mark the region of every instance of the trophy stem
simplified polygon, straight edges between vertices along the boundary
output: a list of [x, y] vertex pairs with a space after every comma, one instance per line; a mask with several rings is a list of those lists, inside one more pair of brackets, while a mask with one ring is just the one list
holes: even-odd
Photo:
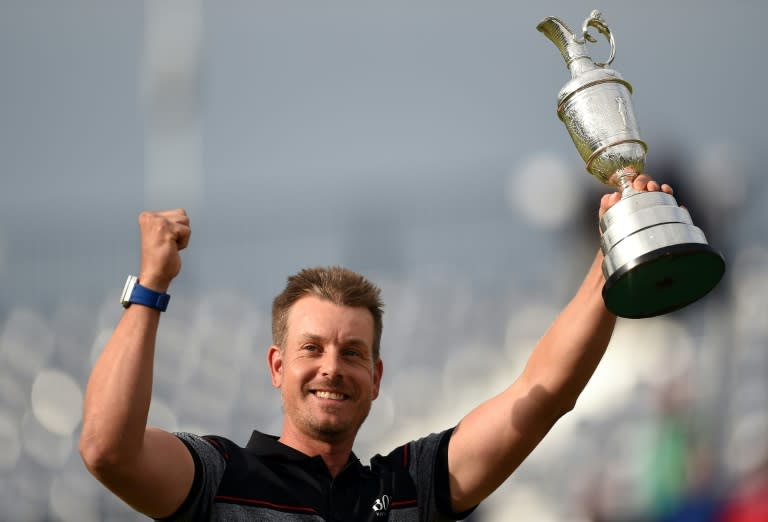
[[633, 189], [632, 183], [637, 175], [634, 171], [629, 171], [622, 169], [616, 172], [616, 183], [622, 195], [622, 200], [635, 195], [639, 193]]

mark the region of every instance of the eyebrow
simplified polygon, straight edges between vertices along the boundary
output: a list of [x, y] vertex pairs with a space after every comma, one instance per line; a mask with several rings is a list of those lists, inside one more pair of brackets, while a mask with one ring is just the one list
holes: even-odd
[[[351, 338], [344, 341], [342, 346], [346, 347], [363, 348], [367, 350], [371, 350], [367, 343], [363, 340], [359, 338]], [[311, 342], [321, 344], [326, 340], [321, 336], [307, 332], [306, 332], [299, 335], [299, 340], [302, 342]]]

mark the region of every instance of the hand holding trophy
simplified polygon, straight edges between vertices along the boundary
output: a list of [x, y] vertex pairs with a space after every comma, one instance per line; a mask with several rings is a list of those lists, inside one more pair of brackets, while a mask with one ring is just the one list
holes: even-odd
[[[672, 195], [662, 192], [637, 192], [632, 187], [633, 178], [644, 171], [647, 146], [640, 136], [631, 101], [632, 86], [616, 71], [608, 68], [615, 56], [615, 44], [613, 36], [598, 10], [584, 21], [582, 36], [578, 37], [559, 19], [549, 16], [536, 27], [557, 46], [566, 62], [573, 78], [559, 91], [557, 112], [567, 129], [589, 172], [603, 183], [614, 186], [623, 193], [621, 199], [600, 218], [601, 246], [604, 257], [602, 268], [606, 281], [602, 292], [606, 307], [618, 316], [636, 318], [657, 316], [682, 308], [707, 294], [721, 279], [725, 269], [723, 257], [709, 246], [703, 232], [694, 225], [687, 210], [679, 206]], [[587, 53], [587, 42], [597, 41], [588, 31], [592, 26], [610, 41], [610, 55], [606, 63], [595, 63]]]

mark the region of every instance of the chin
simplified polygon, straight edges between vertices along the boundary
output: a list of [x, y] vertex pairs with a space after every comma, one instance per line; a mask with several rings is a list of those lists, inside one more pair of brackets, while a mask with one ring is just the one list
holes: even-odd
[[334, 443], [343, 441], [356, 434], [356, 431], [351, 433], [349, 429], [334, 427], [323, 426], [319, 427], [315, 426], [312, 431], [315, 437], [319, 440], [330, 443]]
[[321, 422], [316, 422], [311, 425], [312, 430], [320, 440], [329, 441], [337, 441], [346, 439], [350, 437], [354, 437], [359, 429], [360, 425], [349, 421], [344, 422], [337, 419], [329, 419]]

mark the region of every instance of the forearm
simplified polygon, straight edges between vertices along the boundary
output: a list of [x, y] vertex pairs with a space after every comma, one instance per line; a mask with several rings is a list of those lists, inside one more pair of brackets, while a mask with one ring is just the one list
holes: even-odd
[[450, 482], [453, 508], [460, 511], [470, 508], [485, 498], [503, 482], [533, 450], [561, 416], [573, 407], [577, 398], [596, 368], [609, 342], [615, 322], [615, 316], [605, 309], [601, 293], [603, 278], [601, 271], [602, 256], [598, 254], [580, 288], [536, 346], [521, 376], [507, 389], [470, 412], [461, 422], [454, 432], [449, 447]]
[[[560, 417], [574, 407], [577, 399], [593, 374], [605, 352], [614, 329], [616, 318], [605, 306], [602, 296], [604, 281], [601, 268], [603, 256], [598, 252], [580, 288], [535, 347], [521, 375], [504, 391], [481, 405], [466, 416], [452, 434], [448, 452], [452, 506], [458, 511], [469, 508], [484, 499], [508, 477], [536, 446]], [[641, 173], [632, 184], [636, 191], [663, 191], [672, 194], [672, 189], [667, 185], [659, 185], [646, 175]], [[603, 195], [598, 215], [601, 216], [621, 199], [621, 193]]]
[[160, 312], [140, 305], [133, 305], [125, 311], [113, 334], [96, 362], [86, 389], [80, 450], [86, 462], [108, 462], [113, 464], [134, 458], [142, 448], [152, 390], [154, 348]]
[[539, 387], [554, 403], [553, 408], [559, 408], [554, 412], [560, 416], [571, 408], [593, 374], [609, 343], [617, 317], [606, 309], [602, 296], [604, 280], [601, 269], [602, 255], [599, 251], [588, 273], [576, 294], [546, 332], [531, 355], [521, 378], [530, 388]]

